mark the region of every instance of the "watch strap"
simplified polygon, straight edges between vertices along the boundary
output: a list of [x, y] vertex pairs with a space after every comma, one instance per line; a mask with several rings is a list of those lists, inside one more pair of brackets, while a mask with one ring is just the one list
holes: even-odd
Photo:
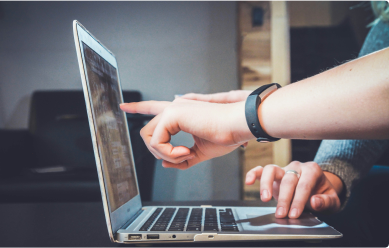
[[271, 84], [264, 85], [253, 91], [248, 97], [246, 101], [245, 107], [245, 111], [246, 119], [248, 126], [253, 135], [256, 137], [258, 142], [271, 142], [279, 140], [279, 138], [275, 138], [267, 134], [263, 129], [260, 124], [258, 116], [258, 107], [261, 102], [262, 102], [260, 95], [269, 88], [275, 85], [278, 88], [282, 87], [277, 83], [273, 83]]

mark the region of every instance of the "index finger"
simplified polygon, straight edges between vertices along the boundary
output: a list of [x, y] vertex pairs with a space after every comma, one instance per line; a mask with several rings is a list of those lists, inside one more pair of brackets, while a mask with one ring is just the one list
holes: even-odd
[[124, 103], [120, 104], [120, 109], [128, 113], [135, 113], [153, 115], [157, 115], [162, 112], [163, 112], [165, 108], [171, 104], [171, 102], [165, 101], [140, 101], [142, 102], [138, 102]]

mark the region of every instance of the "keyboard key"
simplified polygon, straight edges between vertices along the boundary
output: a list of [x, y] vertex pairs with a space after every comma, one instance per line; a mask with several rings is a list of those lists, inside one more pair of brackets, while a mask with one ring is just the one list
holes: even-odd
[[230, 231], [239, 232], [239, 229], [234, 218], [231, 207], [224, 210], [226, 211], [223, 211], [223, 210], [219, 212], [220, 218], [220, 222], [221, 230], [223, 231], [232, 232]]

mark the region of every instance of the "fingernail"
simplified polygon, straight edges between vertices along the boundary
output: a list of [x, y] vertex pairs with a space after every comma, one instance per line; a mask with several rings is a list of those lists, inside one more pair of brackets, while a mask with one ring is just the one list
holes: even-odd
[[284, 208], [282, 207], [278, 207], [276, 212], [277, 216], [283, 216], [284, 214]]
[[290, 216], [294, 218], [295, 217], [297, 217], [298, 213], [298, 209], [297, 208], [293, 208], [290, 214]]
[[264, 199], [268, 199], [269, 195], [269, 192], [267, 190], [263, 190], [262, 193], [262, 198]]
[[323, 204], [323, 200], [319, 197], [315, 197], [314, 200], [315, 207], [319, 209], [322, 208]]

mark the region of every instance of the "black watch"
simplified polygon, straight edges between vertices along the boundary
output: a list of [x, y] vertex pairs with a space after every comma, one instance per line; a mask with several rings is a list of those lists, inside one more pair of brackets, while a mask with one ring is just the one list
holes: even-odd
[[270, 84], [264, 85], [253, 91], [248, 97], [246, 101], [245, 108], [245, 114], [247, 123], [249, 128], [252, 133], [257, 139], [258, 142], [273, 142], [278, 140], [281, 138], [276, 138], [272, 137], [265, 133], [260, 124], [258, 117], [258, 107], [262, 100], [270, 94], [275, 90], [282, 87], [276, 83]]

